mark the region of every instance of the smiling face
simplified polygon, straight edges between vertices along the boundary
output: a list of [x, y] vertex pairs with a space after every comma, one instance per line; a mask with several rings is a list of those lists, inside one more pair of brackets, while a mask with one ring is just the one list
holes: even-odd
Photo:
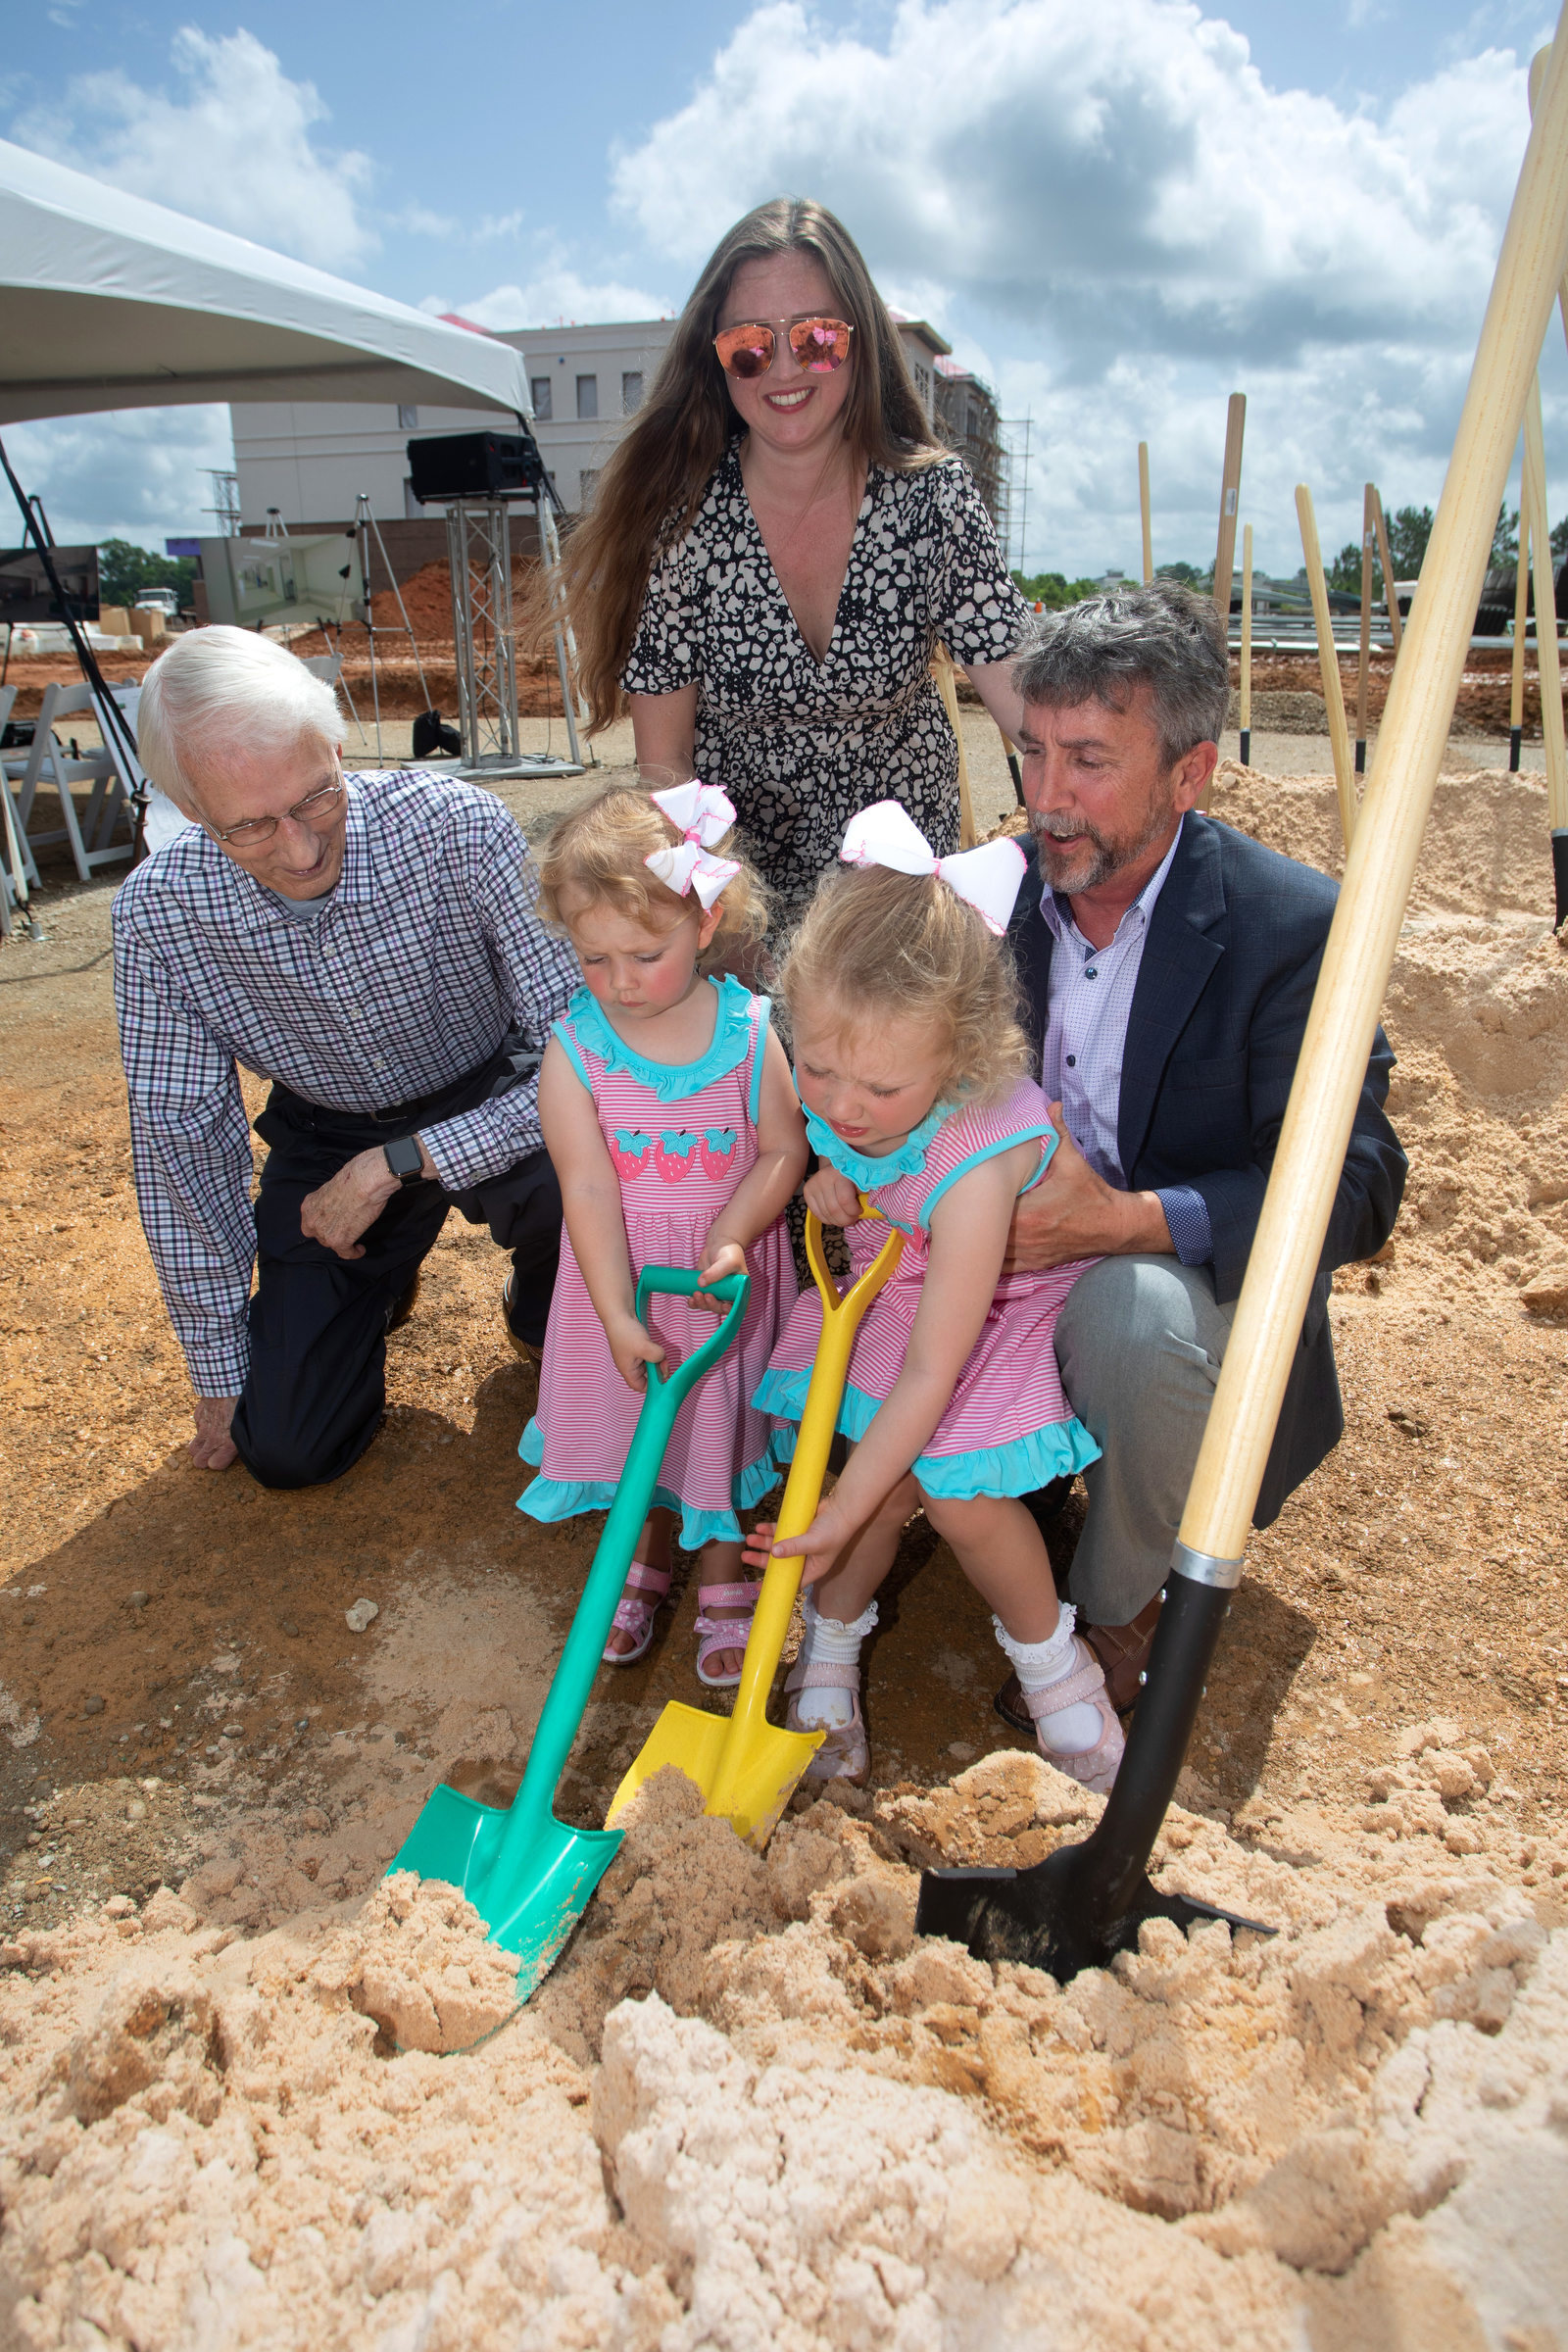
[[793, 1010], [796, 1084], [805, 1104], [855, 1151], [877, 1158], [895, 1151], [933, 1109], [952, 1080], [950, 1043], [933, 1023], [897, 1017], [853, 1023], [831, 999], [808, 994]]
[[315, 793], [342, 780], [338, 754], [333, 747], [308, 736], [289, 750], [249, 751], [233, 746], [203, 763], [186, 758], [186, 768], [196, 796], [189, 812], [216, 834], [259, 818], [276, 817], [276, 829], [266, 841], [251, 847], [232, 841], [220, 844], [261, 885], [295, 901], [323, 897], [335, 887], [341, 875], [348, 805], [346, 794], [321, 815], [301, 821], [286, 813]]
[[1184, 811], [1196, 804], [1214, 762], [1214, 746], [1205, 744], [1173, 764], [1168, 760], [1153, 714], [1151, 687], [1140, 684], [1123, 710], [1115, 710], [1095, 700], [1061, 708], [1027, 705], [1018, 739], [1022, 788], [1045, 880], [1068, 898], [1097, 889], [1121, 871], [1157, 866]]
[[720, 906], [704, 913], [697, 902], [670, 926], [661, 929], [636, 919], [604, 901], [590, 903], [572, 894], [560, 910], [591, 996], [620, 1019], [636, 1022], [656, 1018], [684, 1002], [698, 984], [697, 960], [722, 920]]
[[817, 374], [801, 368], [779, 324], [811, 316], [844, 317], [844, 308], [820, 263], [803, 250], [744, 262], [736, 270], [714, 330], [759, 320], [774, 326], [777, 343], [771, 368], [759, 378], [743, 379], [726, 373], [725, 381], [734, 411], [757, 437], [784, 454], [811, 449], [838, 440], [857, 358], [852, 338], [851, 357], [835, 371]]

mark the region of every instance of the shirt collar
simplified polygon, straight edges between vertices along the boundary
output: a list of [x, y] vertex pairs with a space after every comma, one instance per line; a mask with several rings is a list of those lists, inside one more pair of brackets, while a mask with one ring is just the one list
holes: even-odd
[[[208, 835], [201, 835], [201, 878], [213, 900], [221, 903], [214, 908], [221, 920], [248, 931], [275, 927], [292, 933], [302, 927], [289, 923], [271, 901], [269, 891]], [[373, 863], [368, 837], [365, 801], [356, 775], [345, 775], [348, 790], [343, 864], [332, 895], [333, 906], [365, 905], [373, 895]]]
[[[1124, 912], [1110, 945], [1119, 942], [1136, 915], [1139, 927], [1146, 928], [1177, 852], [1185, 822], [1184, 814], [1164, 858], [1140, 894]], [[1069, 938], [1083, 940], [1072, 915], [1070, 902], [1056, 894], [1048, 883], [1042, 890], [1041, 912], [1054, 939], [1060, 944]]]

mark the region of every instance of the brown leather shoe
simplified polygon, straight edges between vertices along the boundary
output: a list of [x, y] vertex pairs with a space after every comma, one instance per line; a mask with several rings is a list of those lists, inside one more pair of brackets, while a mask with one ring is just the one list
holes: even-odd
[[[1137, 1704], [1162, 1604], [1163, 1593], [1159, 1593], [1126, 1626], [1080, 1625], [1079, 1630], [1104, 1670], [1107, 1696], [1117, 1713], [1124, 1713]], [[1035, 1724], [1028, 1712], [1015, 1671], [994, 1696], [994, 1710], [1008, 1726], [1033, 1740]]]
[[1110, 1703], [1121, 1713], [1137, 1704], [1162, 1606], [1163, 1593], [1159, 1592], [1130, 1623], [1122, 1626], [1084, 1625], [1080, 1630], [1103, 1667]]

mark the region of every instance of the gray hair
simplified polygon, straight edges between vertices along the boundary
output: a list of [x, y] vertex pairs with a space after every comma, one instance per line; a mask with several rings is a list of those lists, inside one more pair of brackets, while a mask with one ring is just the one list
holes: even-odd
[[148, 776], [187, 814], [199, 796], [189, 773], [190, 764], [239, 746], [265, 752], [290, 752], [309, 741], [336, 751], [343, 743], [343, 727], [335, 691], [277, 643], [235, 626], [212, 625], [183, 635], [152, 665], [143, 684], [137, 711], [138, 754]]
[[1057, 612], [1037, 615], [1035, 630], [1015, 659], [1012, 677], [1026, 705], [1068, 709], [1092, 700], [1117, 712], [1126, 710], [1139, 686], [1147, 683], [1167, 767], [1203, 742], [1218, 741], [1227, 713], [1230, 687], [1227, 638], [1213, 602], [1172, 581], [1158, 580], [1149, 585], [1113, 589]]

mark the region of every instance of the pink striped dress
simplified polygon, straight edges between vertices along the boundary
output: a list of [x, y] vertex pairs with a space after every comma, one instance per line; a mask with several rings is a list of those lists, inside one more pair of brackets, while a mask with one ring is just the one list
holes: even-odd
[[[1003, 1101], [981, 1108], [935, 1109], [897, 1152], [878, 1158], [858, 1153], [808, 1111], [806, 1124], [813, 1149], [874, 1200], [884, 1219], [862, 1218], [846, 1235], [854, 1275], [863, 1273], [895, 1225], [907, 1236], [899, 1267], [869, 1309], [856, 1337], [838, 1428], [853, 1441], [862, 1438], [903, 1369], [929, 1258], [929, 1219], [938, 1202], [970, 1168], [1028, 1139], [1041, 1141], [1040, 1165], [1020, 1191], [1029, 1191], [1044, 1174], [1057, 1143], [1045, 1097], [1034, 1083], [1022, 1079]], [[960, 1372], [946, 1413], [912, 1470], [925, 1493], [941, 1496], [1019, 1495], [1082, 1469], [1099, 1457], [1100, 1447], [1070, 1409], [1060, 1383], [1054, 1347], [1054, 1329], [1066, 1294], [1091, 1261], [1078, 1261], [1040, 1273], [1004, 1274], [975, 1346]], [[754, 1401], [788, 1424], [800, 1423], [820, 1327], [820, 1304], [814, 1291], [801, 1295]], [[779, 1460], [793, 1452], [794, 1429], [786, 1427], [774, 1439]]]
[[[727, 977], [710, 982], [717, 997], [713, 1041], [698, 1061], [673, 1066], [642, 1059], [617, 1036], [585, 987], [577, 991], [554, 1030], [595, 1104], [606, 1145], [618, 1174], [633, 1276], [648, 1264], [694, 1268], [710, 1224], [758, 1158], [757, 1124], [770, 1004]], [[678, 1540], [685, 1550], [741, 1536], [736, 1511], [755, 1505], [777, 1481], [770, 1421], [749, 1401], [796, 1298], [798, 1284], [782, 1219], [747, 1250], [753, 1291], [738, 1340], [680, 1407], [654, 1500], [682, 1514]], [[547, 1523], [610, 1506], [625, 1461], [642, 1401], [617, 1373], [568, 1235], [564, 1230], [540, 1380], [540, 1410], [523, 1431], [518, 1453], [540, 1472], [518, 1499], [518, 1510]], [[662, 1295], [650, 1302], [649, 1327], [676, 1361], [713, 1333], [712, 1313]]]

